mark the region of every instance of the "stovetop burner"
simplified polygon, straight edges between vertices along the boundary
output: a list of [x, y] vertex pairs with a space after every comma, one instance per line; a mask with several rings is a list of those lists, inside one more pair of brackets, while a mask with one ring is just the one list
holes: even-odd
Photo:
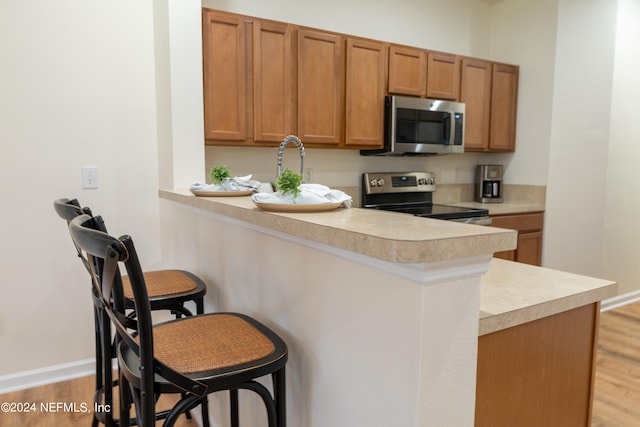
[[365, 173], [362, 177], [361, 206], [365, 208], [371, 208], [406, 213], [421, 217], [487, 224], [491, 223], [487, 209], [468, 208], [464, 207], [434, 204], [432, 202], [432, 193], [436, 190], [435, 175], [429, 172], [406, 172], [404, 173]]
[[476, 209], [463, 207], [443, 205], [433, 204], [420, 206], [378, 206], [377, 209], [400, 212], [411, 214], [416, 216], [429, 217], [441, 219], [458, 219], [478, 217], [483, 217], [487, 216], [488, 212], [486, 209]]

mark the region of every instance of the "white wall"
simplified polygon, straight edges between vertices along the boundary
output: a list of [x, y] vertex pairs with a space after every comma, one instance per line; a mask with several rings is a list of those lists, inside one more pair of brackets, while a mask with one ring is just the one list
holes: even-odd
[[537, 185], [547, 185], [553, 92], [556, 43], [556, 24], [558, 0], [542, 0], [533, 2], [526, 0], [511, 0], [498, 3], [493, 9], [492, 20], [491, 59], [520, 65], [518, 110], [516, 136], [516, 153], [506, 158], [505, 167], [505, 182], [510, 183]]
[[[607, 170], [617, 167], [607, 162], [609, 141], [609, 127], [616, 20], [616, 2], [605, 0], [561, 0], [559, 4], [557, 44], [551, 138], [544, 249], [543, 258], [546, 266], [589, 275], [603, 276], [602, 252]], [[606, 277], [618, 281], [617, 275]]]
[[620, 293], [640, 290], [640, 265], [638, 261], [640, 228], [636, 220], [637, 214], [640, 210], [640, 199], [636, 184], [640, 179], [640, 169], [637, 164], [640, 159], [640, 122], [637, 118], [637, 101], [640, 97], [640, 86], [637, 78], [640, 67], [640, 48], [638, 44], [640, 37], [640, 4], [634, 0], [619, 0], [613, 83], [610, 140], [608, 151], [608, 165], [606, 183], [603, 271], [604, 275], [614, 278], [619, 281]]
[[[77, 259], [64, 222], [57, 217], [53, 209], [54, 198], [75, 197], [104, 216], [113, 234], [129, 232], [139, 241], [144, 264], [156, 268], [160, 258], [155, 100], [152, 2], [123, 0], [104, 2], [89, 2], [74, 0], [3, 0], [0, 4], [0, 51], [2, 55], [0, 70], [0, 178], [4, 200], [0, 228], [4, 243], [0, 260], [0, 375], [44, 367], [93, 357], [93, 325], [88, 275]], [[96, 165], [99, 169], [99, 190], [81, 190], [81, 166]]]

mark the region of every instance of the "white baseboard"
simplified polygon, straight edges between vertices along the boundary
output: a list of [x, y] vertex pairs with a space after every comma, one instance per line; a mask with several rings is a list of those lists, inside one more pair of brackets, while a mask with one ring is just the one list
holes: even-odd
[[95, 374], [95, 359], [91, 358], [74, 362], [66, 363], [38, 369], [26, 371], [0, 376], [0, 394], [38, 386], [72, 379]]
[[601, 306], [601, 312], [603, 312], [620, 307], [626, 305], [640, 301], [640, 290], [621, 295], [602, 301]]

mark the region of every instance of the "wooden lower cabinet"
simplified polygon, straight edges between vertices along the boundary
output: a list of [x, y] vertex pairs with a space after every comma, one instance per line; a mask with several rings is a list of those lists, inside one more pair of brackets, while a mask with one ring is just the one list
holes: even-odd
[[594, 303], [558, 314], [479, 337], [477, 372], [475, 427], [590, 427], [591, 419], [595, 360], [600, 304]]
[[492, 226], [514, 230], [518, 230], [517, 248], [513, 250], [494, 253], [494, 257], [519, 262], [540, 266], [542, 259], [542, 246], [544, 213], [539, 213], [508, 215], [492, 216]]

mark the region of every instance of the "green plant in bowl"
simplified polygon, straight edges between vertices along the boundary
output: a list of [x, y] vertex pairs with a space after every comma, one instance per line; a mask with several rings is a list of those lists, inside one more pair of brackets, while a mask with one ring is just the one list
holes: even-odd
[[280, 191], [282, 195], [293, 194], [294, 199], [300, 193], [300, 189], [298, 188], [302, 182], [302, 175], [294, 172], [287, 168], [279, 175], [276, 181], [276, 188]]
[[232, 176], [230, 171], [228, 167], [224, 165], [219, 165], [213, 167], [211, 171], [211, 179], [213, 184], [220, 184], [227, 178], [231, 178]]

